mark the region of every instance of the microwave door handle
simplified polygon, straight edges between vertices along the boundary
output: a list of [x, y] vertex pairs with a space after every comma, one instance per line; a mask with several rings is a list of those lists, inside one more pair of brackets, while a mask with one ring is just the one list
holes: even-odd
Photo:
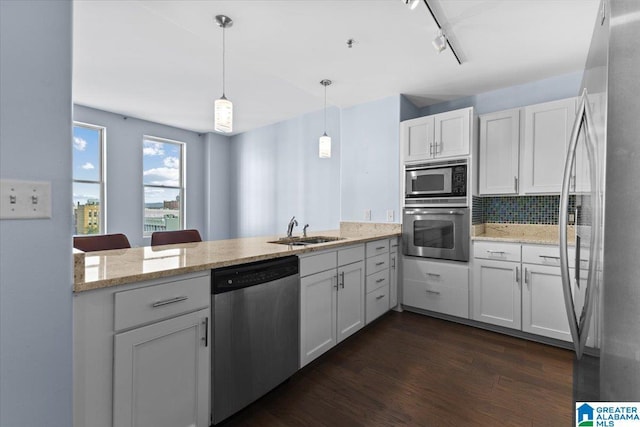
[[441, 210], [430, 210], [418, 209], [420, 210], [408, 211], [405, 213], [408, 215], [465, 215], [465, 209]]

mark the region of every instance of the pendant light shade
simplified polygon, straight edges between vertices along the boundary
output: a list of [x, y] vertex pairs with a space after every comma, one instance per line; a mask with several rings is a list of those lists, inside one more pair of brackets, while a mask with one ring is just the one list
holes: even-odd
[[324, 79], [319, 83], [324, 86], [324, 131], [323, 135], [319, 139], [319, 158], [331, 158], [331, 138], [327, 135], [326, 130], [326, 87], [332, 84], [331, 80]]
[[224, 15], [217, 15], [215, 18], [217, 25], [221, 27], [223, 31], [222, 52], [222, 94], [221, 98], [217, 99], [214, 104], [214, 130], [218, 132], [229, 133], [233, 131], [233, 103], [227, 99], [225, 95], [225, 29], [232, 26], [233, 22], [230, 18]]
[[233, 128], [233, 104], [223, 95], [220, 99], [215, 100], [215, 120], [214, 127], [215, 131], [219, 132], [228, 133], [232, 132]]

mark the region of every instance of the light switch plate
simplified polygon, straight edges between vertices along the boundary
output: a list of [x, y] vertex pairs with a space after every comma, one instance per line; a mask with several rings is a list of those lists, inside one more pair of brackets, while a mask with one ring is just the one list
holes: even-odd
[[51, 218], [51, 182], [45, 181], [32, 181], [10, 180], [2, 179], [0, 182], [0, 219], [28, 219]]

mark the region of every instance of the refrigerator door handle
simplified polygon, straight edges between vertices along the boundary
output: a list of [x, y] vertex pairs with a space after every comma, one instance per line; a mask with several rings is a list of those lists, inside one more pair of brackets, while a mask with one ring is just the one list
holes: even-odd
[[[559, 216], [560, 264], [565, 305], [571, 334], [577, 359], [581, 358], [585, 348], [593, 305], [593, 289], [595, 285], [597, 270], [596, 263], [600, 245], [600, 192], [598, 176], [598, 165], [596, 141], [592, 124], [592, 118], [586, 88], [582, 94], [576, 118], [572, 130], [570, 142], [565, 161], [560, 201]], [[579, 319], [576, 315], [570, 276], [568, 260], [568, 245], [567, 236], [569, 191], [572, 173], [580, 131], [583, 126], [585, 131], [585, 140], [590, 169], [592, 216], [592, 223], [590, 237], [589, 266], [584, 302]], [[577, 264], [574, 268], [579, 269], [581, 265]]]

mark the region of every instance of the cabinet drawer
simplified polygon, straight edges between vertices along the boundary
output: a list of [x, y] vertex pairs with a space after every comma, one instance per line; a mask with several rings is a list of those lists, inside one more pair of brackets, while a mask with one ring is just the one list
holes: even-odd
[[115, 316], [114, 327], [116, 331], [147, 323], [154, 322], [205, 307], [210, 306], [210, 277], [208, 275], [191, 278], [115, 293], [115, 306], [114, 310]]
[[300, 273], [301, 277], [307, 276], [313, 274], [331, 269], [335, 269], [337, 266], [337, 253], [334, 251], [314, 255], [301, 257], [299, 258], [300, 266]]
[[[554, 266], [560, 266], [559, 247], [557, 246], [543, 245], [522, 245], [522, 262], [524, 263]], [[568, 261], [570, 267], [575, 267], [575, 247], [568, 247]], [[585, 260], [585, 256], [581, 254], [581, 258]]]
[[398, 251], [399, 243], [399, 239], [397, 238], [391, 238], [393, 239], [389, 239], [389, 251], [392, 253], [394, 253]]
[[388, 285], [367, 294], [366, 299], [366, 324], [376, 319], [389, 310], [389, 289]]
[[369, 257], [389, 252], [389, 239], [381, 239], [383, 240], [378, 240], [366, 243], [366, 256]]
[[469, 300], [468, 281], [447, 282], [439, 281], [420, 281], [413, 279], [405, 279], [403, 287], [403, 304], [409, 306], [464, 318], [469, 318], [469, 311], [468, 302]]
[[389, 268], [389, 255], [385, 253], [383, 254], [367, 258], [366, 263], [366, 274], [369, 275]]
[[389, 269], [385, 269], [385, 270], [374, 273], [366, 276], [366, 292], [368, 293], [379, 288], [383, 286], [388, 286], [389, 282]]
[[364, 260], [365, 256], [365, 250], [364, 245], [357, 245], [359, 246], [350, 247], [343, 249], [338, 250], [338, 266], [342, 266]]
[[502, 261], [508, 261], [521, 262], [521, 245], [516, 243], [508, 243], [485, 241], [476, 241], [473, 243], [474, 253], [474, 258], [499, 260]]

